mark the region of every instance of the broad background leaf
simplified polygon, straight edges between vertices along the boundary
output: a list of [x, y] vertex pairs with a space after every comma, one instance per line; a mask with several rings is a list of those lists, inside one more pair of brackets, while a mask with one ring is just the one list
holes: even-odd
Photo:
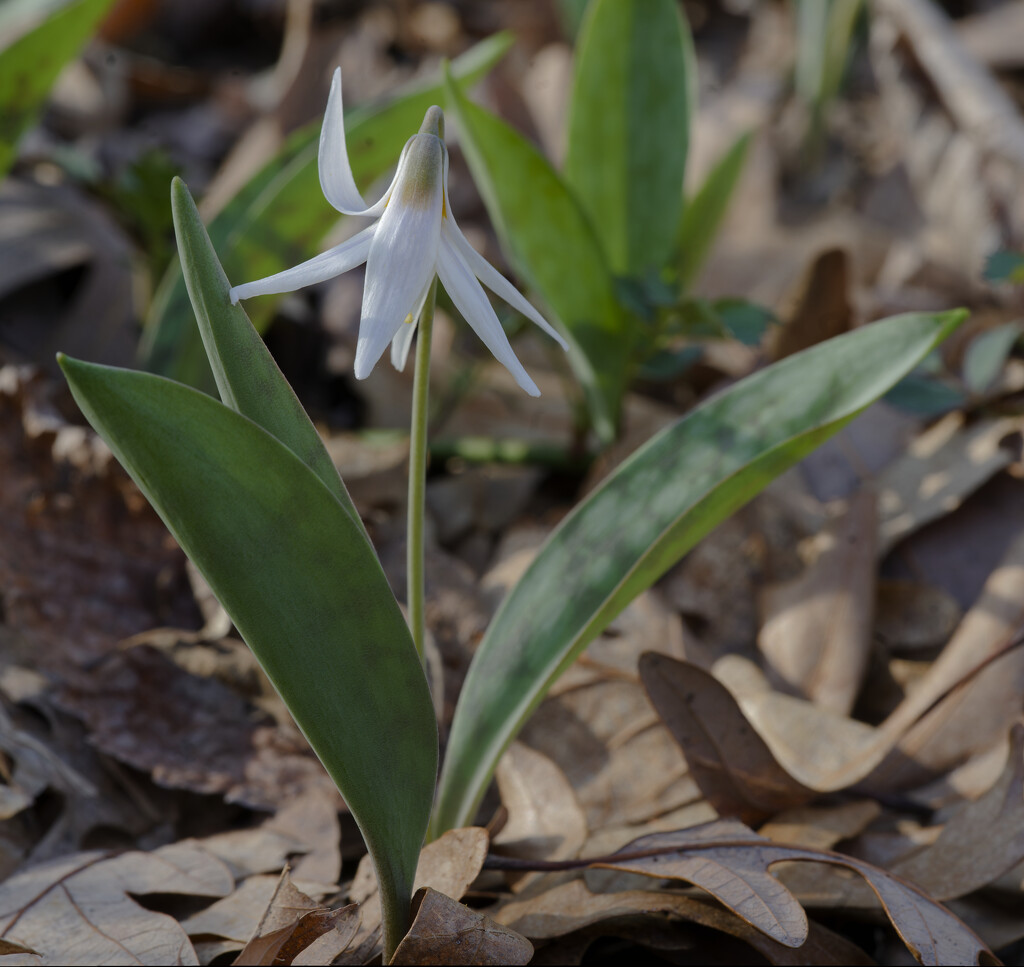
[[563, 521], [503, 603], [476, 652], [455, 712], [432, 825], [433, 835], [471, 821], [499, 757], [556, 678], [635, 596], [654, 582], [704, 535], [889, 389], [963, 320], [964, 312], [935, 315], [904, 315], [875, 323], [792, 356], [749, 377], [711, 399], [647, 442]]
[[634, 335], [630, 330], [629, 319], [616, 299], [612, 278], [598, 241], [585, 215], [564, 182], [538, 150], [516, 131], [470, 101], [450, 83], [446, 100], [458, 125], [459, 141], [489, 214], [514, 268], [541, 296], [562, 323], [570, 344], [570, 361], [583, 387], [594, 429], [605, 443], [614, 438], [619, 406], [629, 373], [630, 350]]
[[[323, 238], [341, 217], [323, 197], [318, 178], [317, 155], [321, 124], [320, 120], [292, 134], [276, 157], [266, 164], [210, 222], [209, 234], [229, 279], [235, 284], [262, 278], [297, 264], [317, 254]], [[346, 137], [353, 174], [364, 188], [395, 164], [406, 141], [417, 131], [427, 108], [443, 99], [440, 81], [399, 91], [388, 101], [364, 106], [346, 113]], [[179, 262], [175, 260], [163, 278], [154, 297], [140, 348], [140, 363], [145, 368], [212, 392], [213, 380], [192, 316]], [[508, 33], [498, 33], [477, 45], [451, 63], [459, 84], [472, 85], [502, 57], [513, 41]], [[277, 299], [253, 300], [249, 308], [254, 326], [262, 333], [270, 322]]]
[[79, 406], [122, 463], [208, 581], [342, 793], [373, 857], [383, 894], [407, 906], [432, 799], [437, 763], [437, 728], [428, 688], [406, 624], [371, 547], [342, 505], [307, 465], [263, 428], [201, 392], [153, 375], [61, 358], [61, 364]]
[[614, 273], [637, 276], [663, 267], [672, 253], [682, 208], [682, 189], [687, 154], [694, 72], [694, 57], [689, 30], [676, 0], [591, 0], [584, 19], [576, 46], [575, 75], [569, 114], [568, 145], [564, 176], [593, 224]]
[[[26, 32], [0, 53], [0, 178], [6, 174], [15, 159], [18, 141], [40, 111], [53, 84], [64, 66], [78, 54], [111, 4], [113, 0], [76, 0], [51, 13], [39, 24]], [[10, 19], [26, 10], [22, 5], [11, 10]], [[5, 18], [4, 26], [10, 26]]]

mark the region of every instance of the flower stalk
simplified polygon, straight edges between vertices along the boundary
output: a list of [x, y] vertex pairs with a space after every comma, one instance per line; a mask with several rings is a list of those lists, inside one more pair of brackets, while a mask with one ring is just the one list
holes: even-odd
[[410, 441], [407, 535], [407, 599], [411, 634], [421, 661], [426, 670], [425, 647], [425, 578], [424, 547], [425, 485], [428, 453], [429, 367], [433, 318], [436, 299], [436, 277], [431, 286], [421, 311], [418, 329], [415, 362]]

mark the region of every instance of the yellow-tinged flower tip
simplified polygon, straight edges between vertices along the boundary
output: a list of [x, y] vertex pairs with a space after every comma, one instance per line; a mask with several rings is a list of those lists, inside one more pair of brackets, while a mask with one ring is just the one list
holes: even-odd
[[365, 262], [366, 272], [354, 369], [355, 378], [366, 379], [389, 343], [395, 368], [404, 369], [419, 315], [436, 274], [455, 306], [496, 358], [530, 396], [540, 392], [517, 359], [480, 282], [568, 349], [564, 339], [510, 283], [471, 246], [452, 217], [447, 190], [448, 156], [444, 140], [444, 114], [438, 106], [428, 108], [419, 132], [405, 144], [392, 182], [374, 205], [368, 207], [357, 187], [347, 155], [342, 108], [340, 68], [334, 74], [320, 139], [318, 163], [321, 188], [330, 204], [344, 214], [376, 218], [375, 222], [343, 243], [294, 268], [230, 289], [231, 303], [257, 295], [285, 292], [330, 279]]

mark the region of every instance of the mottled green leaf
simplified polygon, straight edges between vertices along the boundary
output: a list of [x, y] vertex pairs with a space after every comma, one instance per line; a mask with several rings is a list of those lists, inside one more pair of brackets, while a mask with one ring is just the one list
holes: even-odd
[[437, 758], [437, 731], [430, 695], [410, 634], [372, 548], [347, 510], [304, 462], [262, 427], [201, 392], [154, 375], [60, 358], [76, 401], [91, 424], [102, 435], [213, 589], [342, 793], [372, 855], [386, 903], [408, 915], [408, 904], [433, 792]]
[[823, 442], [896, 383], [965, 318], [959, 310], [941, 315], [904, 315], [867, 326], [794, 355], [752, 375], [715, 396], [654, 437], [625, 462], [559, 525], [502, 605], [475, 654], [455, 711], [432, 824], [433, 835], [471, 821], [499, 758], [552, 683], [631, 600], [649, 586], [699, 540], [778, 475]]

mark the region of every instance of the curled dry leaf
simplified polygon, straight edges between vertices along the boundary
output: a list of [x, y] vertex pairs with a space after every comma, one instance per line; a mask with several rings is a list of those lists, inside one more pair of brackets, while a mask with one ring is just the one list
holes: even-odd
[[978, 800], [964, 802], [959, 809], [946, 823], [937, 841], [890, 866], [892, 872], [915, 883], [938, 900], [943, 901], [964, 896], [989, 884], [1024, 859], [1024, 727], [1016, 725], [1012, 733], [1010, 754], [1004, 771], [998, 782]]
[[430, 888], [419, 889], [413, 899], [414, 919], [409, 932], [396, 949], [390, 964], [459, 965], [493, 964], [526, 965], [533, 958], [534, 946], [517, 932], [485, 916]]
[[231, 942], [232, 946], [226, 949], [240, 950], [253, 934], [275, 893], [280, 877], [275, 875], [253, 875], [245, 879], [233, 892], [182, 922], [182, 926], [195, 942], [212, 938]]
[[[479, 874], [487, 855], [489, 840], [487, 831], [479, 827], [467, 827], [449, 831], [423, 848], [420, 855], [414, 886], [417, 890], [427, 887], [454, 899], [460, 899]], [[367, 856], [361, 861], [349, 892], [349, 900], [359, 904], [361, 923], [358, 942], [362, 943], [379, 928], [381, 920], [380, 902], [372, 867]]]
[[862, 832], [882, 812], [881, 807], [875, 800], [859, 799], [832, 806], [811, 806], [789, 810], [774, 817], [759, 829], [759, 835], [775, 842], [818, 849], [831, 849], [842, 840], [851, 838]]
[[564, 771], [583, 810], [590, 830], [611, 825], [641, 823], [693, 801], [695, 790], [679, 748], [657, 717], [653, 715], [642, 687], [634, 682], [608, 679], [585, 685], [542, 703], [521, 732], [521, 741], [545, 755]]
[[876, 514], [875, 495], [863, 490], [850, 499], [844, 513], [833, 521], [818, 537], [819, 553], [813, 564], [796, 580], [766, 588], [761, 597], [763, 621], [757, 643], [771, 670], [787, 685], [800, 694], [832, 710], [846, 714], [851, 711], [863, 681], [871, 649], [876, 566], [874, 540]]
[[968, 429], [964, 428], [965, 417], [958, 412], [948, 415], [914, 439], [904, 455], [894, 461], [878, 475], [875, 485], [878, 495], [878, 555], [883, 556], [899, 541], [931, 521], [944, 516], [959, 507], [963, 500], [1013, 461], [1012, 451], [999, 445], [1007, 436], [1022, 429], [1022, 420], [1011, 418], [983, 421]]
[[255, 874], [271, 873], [282, 869], [290, 855], [304, 852], [307, 847], [302, 841], [270, 827], [267, 822], [255, 829], [233, 830], [206, 837], [199, 841], [204, 849], [221, 859], [229, 868], [237, 880], [243, 880]]
[[[870, 864], [838, 853], [772, 844], [734, 820], [722, 820], [707, 826], [641, 837], [600, 866], [662, 879], [678, 879], [697, 884], [758, 929], [787, 946], [799, 946], [807, 935], [806, 918], [795, 897], [767, 872], [776, 863], [792, 861], [813, 861], [846, 868], [861, 876], [877, 896], [897, 933], [920, 963], [928, 965], [997, 963], [990, 950], [964, 923], [917, 888]], [[799, 910], [803, 928], [795, 917], [793, 909]]]
[[772, 963], [784, 965], [869, 964], [874, 963], [860, 949], [844, 938], [810, 920], [807, 940], [797, 949], [773, 940], [727, 909], [700, 897], [644, 890], [609, 893], [591, 893], [582, 880], [576, 879], [556, 886], [540, 894], [506, 904], [496, 913], [496, 918], [534, 941], [552, 940], [573, 932], [603, 926], [613, 934], [615, 921], [628, 917], [659, 918], [664, 915], [691, 921], [729, 934], [750, 944]]
[[[515, 741], [500, 760], [496, 775], [502, 802], [508, 811], [508, 821], [493, 841], [502, 853], [516, 857], [551, 860], [575, 858], [587, 837], [586, 818], [564, 773], [546, 756]], [[517, 880], [513, 889], [520, 891], [537, 876], [529, 875]]]
[[[665, 879], [681, 879], [704, 889], [732, 911], [784, 946], [799, 947], [807, 940], [808, 924], [806, 915], [798, 900], [767, 870], [771, 863], [755, 849], [735, 850], [729, 846], [702, 848], [711, 841], [747, 840], [756, 835], [740, 822], [724, 820], [686, 830], [643, 836], [624, 847], [620, 854], [654, 851], [653, 855], [633, 859], [611, 860], [598, 866]], [[691, 852], [686, 850], [698, 845], [702, 847]]]
[[279, 878], [272, 896], [252, 936], [233, 963], [253, 966], [294, 963], [297, 956], [306, 951], [317, 941], [329, 941], [333, 956], [327, 957], [327, 950], [319, 949], [320, 957], [303, 962], [329, 964], [351, 944], [357, 934], [359, 923], [358, 907], [352, 904], [337, 910], [330, 910], [320, 906], [295, 886], [286, 867]]
[[640, 673], [652, 703], [684, 752], [691, 774], [706, 797], [720, 814], [736, 816], [746, 820], [760, 819], [779, 811], [809, 802], [815, 795], [814, 790], [797, 781], [778, 762], [765, 742], [752, 727], [729, 690], [708, 672], [694, 665], [655, 654], [645, 654], [640, 661]]
[[199, 964], [184, 927], [171, 917], [144, 909], [128, 895], [175, 893], [193, 896], [221, 897], [232, 891], [234, 880], [223, 863], [188, 840], [149, 853], [129, 852], [113, 857], [101, 852], [79, 853], [29, 869], [0, 884], [0, 941], [35, 952], [41, 965], [72, 963], [123, 963], [126, 955], [138, 964]]
[[7, 772], [0, 787], [0, 820], [7, 820], [31, 805], [44, 790], [51, 787], [70, 799], [93, 798], [99, 794], [90, 781], [66, 763], [45, 744], [27, 732], [18, 728], [0, 700], [0, 747], [13, 765]]
[[85, 721], [93, 743], [105, 754], [151, 775], [158, 785], [209, 794], [223, 794], [228, 800], [263, 809], [287, 802], [314, 788], [336, 797], [336, 789], [297, 728], [293, 724], [277, 725], [255, 719], [251, 703], [218, 679], [193, 675], [150, 646], [142, 645], [110, 655], [90, 673], [71, 676], [56, 697], [60, 709]]
[[1024, 623], [1024, 533], [1012, 542], [998, 568], [990, 576], [977, 603], [967, 612], [946, 648], [914, 689], [879, 728], [883, 731], [899, 737], [899, 743], [888, 758], [870, 775], [869, 786], [877, 790], [905, 789], [921, 783], [1001, 741], [1021, 713], [1020, 695], [1024, 690], [1024, 648], [1017, 648], [998, 658], [960, 687], [950, 690], [1008, 644]]
[[315, 786], [306, 789], [297, 797], [284, 805], [273, 817], [264, 824], [267, 831], [283, 833], [302, 844], [302, 855], [292, 863], [292, 875], [294, 879], [332, 885], [337, 883], [341, 873], [340, 826], [338, 819], [338, 797]]

